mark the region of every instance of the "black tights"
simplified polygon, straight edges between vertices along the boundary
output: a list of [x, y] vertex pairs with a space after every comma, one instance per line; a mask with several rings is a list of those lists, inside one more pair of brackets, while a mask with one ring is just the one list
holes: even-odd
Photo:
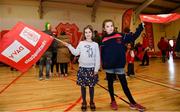
[[[117, 75], [119, 79], [124, 92], [128, 99], [129, 99], [130, 103], [135, 104], [136, 104], [136, 103], [133, 98], [127, 84], [127, 80], [126, 79], [125, 74], [119, 74]], [[108, 82], [108, 86], [109, 92], [111, 99], [111, 101], [115, 101], [114, 94], [113, 79], [113, 77], [117, 76], [114, 74], [106, 73], [107, 80]]]
[[[86, 87], [81, 86], [81, 91], [83, 102], [84, 103], [86, 103]], [[94, 87], [89, 87], [90, 100], [90, 104], [91, 103], [95, 102], [93, 101], [94, 97]]]
[[68, 72], [68, 63], [60, 63], [60, 66], [61, 74], [67, 74]]

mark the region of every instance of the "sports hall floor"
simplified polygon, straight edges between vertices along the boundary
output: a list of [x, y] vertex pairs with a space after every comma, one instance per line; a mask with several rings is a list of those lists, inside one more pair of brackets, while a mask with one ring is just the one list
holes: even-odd
[[[0, 66], [0, 112], [8, 111], [19, 112], [46, 111], [50, 112], [69, 111], [81, 111], [81, 101], [80, 88], [76, 84], [76, 73], [79, 65], [74, 65], [74, 70], [69, 69], [69, 76], [65, 77], [52, 76], [50, 80], [46, 80], [38, 81], [38, 66], [32, 68], [27, 72], [23, 74], [17, 71], [10, 71], [10, 68], [6, 66]], [[135, 62], [135, 67], [136, 77], [133, 78], [127, 77], [129, 87], [135, 100], [147, 108], [147, 111], [166, 111], [170, 112], [175, 111], [180, 112], [180, 59], [174, 59], [170, 58], [166, 63], [162, 63], [160, 58], [151, 58], [149, 66], [139, 66], [140, 62]], [[110, 107], [110, 98], [108, 93], [106, 89], [107, 87], [107, 83], [105, 79], [105, 72], [102, 70], [99, 74], [99, 82], [95, 89], [95, 100], [97, 111], [112, 111]], [[125, 101], [128, 101], [123, 92], [120, 83], [116, 80], [114, 84], [115, 88], [116, 100], [118, 104], [118, 111], [131, 111]], [[89, 94], [87, 94], [87, 99], [89, 102]], [[90, 111], [89, 107], [87, 111]]]

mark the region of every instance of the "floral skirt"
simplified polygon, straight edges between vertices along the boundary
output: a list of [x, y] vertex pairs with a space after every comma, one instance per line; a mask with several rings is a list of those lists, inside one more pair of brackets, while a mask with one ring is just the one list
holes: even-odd
[[94, 66], [93, 68], [89, 68], [79, 67], [79, 68], [77, 76], [77, 84], [81, 86], [83, 86], [86, 87], [84, 86], [94, 87], [98, 81], [98, 74], [94, 74]]

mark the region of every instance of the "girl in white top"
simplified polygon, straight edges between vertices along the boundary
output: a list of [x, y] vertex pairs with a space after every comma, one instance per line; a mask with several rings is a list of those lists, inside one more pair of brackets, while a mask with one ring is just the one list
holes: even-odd
[[79, 68], [77, 76], [77, 84], [81, 86], [81, 92], [83, 100], [81, 109], [84, 111], [87, 109], [86, 94], [86, 86], [89, 86], [90, 102], [90, 106], [91, 110], [95, 110], [96, 109], [94, 101], [94, 87], [98, 81], [98, 71], [100, 67], [100, 57], [99, 48], [98, 44], [92, 41], [93, 35], [93, 29], [91, 25], [89, 25], [85, 27], [83, 31], [84, 40], [79, 43], [76, 49], [71, 45], [67, 43], [63, 42], [65, 46], [67, 46], [73, 55], [78, 56], [79, 56]]

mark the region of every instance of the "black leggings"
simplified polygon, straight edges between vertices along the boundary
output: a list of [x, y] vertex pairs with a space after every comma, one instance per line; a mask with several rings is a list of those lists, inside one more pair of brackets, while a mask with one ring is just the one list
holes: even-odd
[[60, 66], [61, 74], [67, 74], [68, 72], [68, 63], [60, 63]]
[[[84, 103], [86, 103], [86, 87], [81, 86], [81, 91], [83, 102]], [[90, 99], [90, 103], [91, 103], [95, 102], [93, 101], [94, 97], [94, 87], [89, 87], [89, 91]]]
[[56, 65], [56, 71], [58, 74], [59, 70], [59, 64], [57, 62], [57, 53], [53, 53], [51, 60], [52, 60], [51, 69], [52, 74], [53, 73], [54, 65]]
[[146, 61], [146, 65], [149, 65], [149, 57], [147, 52], [146, 50], [143, 56], [142, 65], [144, 65], [145, 64], [145, 60]]
[[[135, 104], [137, 103], [135, 102], [128, 87], [127, 81], [125, 75], [126, 74], [119, 74], [117, 75], [119, 79], [124, 92], [128, 99], [129, 99], [130, 103]], [[109, 92], [111, 99], [111, 101], [115, 101], [114, 94], [113, 79], [114, 76], [117, 76], [114, 74], [106, 73], [107, 80], [108, 82], [108, 86]]]

